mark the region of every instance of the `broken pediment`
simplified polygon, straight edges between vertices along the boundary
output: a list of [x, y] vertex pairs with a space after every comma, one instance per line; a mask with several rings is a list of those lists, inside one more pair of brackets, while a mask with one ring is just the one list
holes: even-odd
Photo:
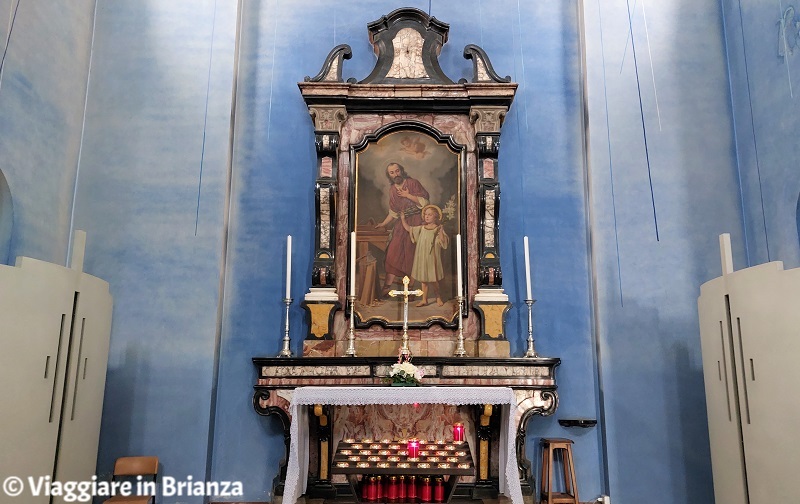
[[[415, 8], [400, 8], [368, 24], [369, 37], [377, 58], [376, 66], [364, 80], [348, 79], [349, 84], [418, 84], [449, 85], [456, 84], [441, 69], [438, 58], [443, 46], [447, 42], [449, 25]], [[487, 55], [481, 48], [470, 43], [464, 50], [464, 57], [473, 60], [473, 76], [470, 83], [510, 83], [510, 77], [501, 78], [495, 73]], [[342, 82], [342, 61], [350, 58], [352, 54], [350, 46], [343, 44], [334, 48], [326, 58], [319, 73], [313, 77], [306, 77], [304, 82]], [[463, 78], [460, 83], [467, 82]]]

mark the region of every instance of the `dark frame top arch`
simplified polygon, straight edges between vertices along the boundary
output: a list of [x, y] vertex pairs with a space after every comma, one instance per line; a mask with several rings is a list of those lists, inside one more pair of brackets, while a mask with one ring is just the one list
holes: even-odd
[[[372, 133], [366, 135], [357, 143], [350, 146], [350, 165], [348, 211], [348, 222], [349, 230], [356, 230], [356, 181], [356, 175], [357, 157], [371, 145], [375, 145], [380, 141], [390, 135], [404, 132], [419, 133], [429, 136], [435, 143], [445, 146], [454, 154], [458, 156], [459, 185], [458, 192], [459, 218], [458, 222], [461, 238], [461, 247], [463, 251], [467, 251], [467, 193], [466, 189], [467, 179], [467, 146], [457, 142], [451, 134], [447, 134], [428, 124], [417, 120], [399, 120], [383, 126]], [[427, 328], [437, 324], [450, 329], [458, 328], [458, 317], [457, 313], [450, 319], [438, 318], [421, 322], [409, 322], [409, 328]], [[355, 320], [356, 327], [363, 328], [376, 324], [389, 328], [395, 328], [402, 327], [402, 323], [394, 323], [376, 318], [363, 321], [357, 312]], [[464, 274], [461, 296], [465, 296], [469, 289], [468, 275]], [[461, 260], [462, 271], [467, 272], [467, 254], [463, 253]], [[350, 292], [350, 280], [349, 275], [346, 282], [348, 292]], [[462, 316], [467, 318], [468, 312], [464, 309]], [[450, 242], [455, 244], [455, 235]], [[352, 252], [348, 247], [348, 258]], [[350, 316], [349, 311], [346, 316]]]
[[[443, 73], [438, 61], [438, 56], [448, 36], [449, 25], [438, 20], [415, 8], [400, 8], [368, 24], [370, 39], [378, 59], [372, 72], [359, 83], [418, 83], [453, 84], [454, 82]], [[412, 29], [418, 33], [423, 41], [420, 55], [427, 77], [419, 78], [396, 78], [387, 76], [396, 56], [393, 41], [400, 31], [407, 28]]]
[[[368, 76], [360, 81], [354, 78], [347, 79], [348, 84], [422, 84], [450, 86], [456, 84], [442, 70], [438, 60], [439, 55], [448, 38], [449, 25], [415, 8], [400, 8], [368, 24], [369, 38], [377, 58], [376, 64]], [[352, 48], [346, 44], [340, 44], [330, 51], [318, 73], [313, 77], [305, 76], [304, 83], [335, 82], [343, 83], [342, 70], [344, 60], [352, 58]], [[473, 75], [469, 83], [511, 83], [510, 76], [500, 77], [495, 71], [485, 51], [475, 44], [468, 44], [463, 51], [463, 57], [473, 61]], [[421, 44], [415, 43], [399, 48], [408, 52], [400, 54], [395, 51], [394, 41], [402, 30], [411, 30], [418, 34]], [[389, 73], [398, 61], [415, 62], [418, 72], [410, 76], [390, 75]], [[467, 83], [467, 79], [460, 79], [459, 84]]]

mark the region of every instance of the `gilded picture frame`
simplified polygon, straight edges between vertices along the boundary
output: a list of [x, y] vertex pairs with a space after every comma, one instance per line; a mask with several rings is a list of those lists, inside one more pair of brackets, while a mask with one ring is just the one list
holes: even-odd
[[[356, 326], [361, 328], [379, 324], [385, 327], [398, 328], [403, 326], [403, 296], [390, 296], [391, 291], [403, 291], [403, 277], [408, 276], [410, 280], [409, 290], [420, 290], [423, 294], [409, 297], [408, 327], [429, 327], [435, 323], [452, 329], [458, 325], [456, 246], [457, 236], [461, 236], [464, 251], [466, 219], [465, 190], [465, 148], [428, 125], [414, 122], [392, 123], [351, 148], [350, 213], [350, 230], [356, 233], [355, 301], [354, 312]], [[352, 278], [348, 272], [348, 290]]]

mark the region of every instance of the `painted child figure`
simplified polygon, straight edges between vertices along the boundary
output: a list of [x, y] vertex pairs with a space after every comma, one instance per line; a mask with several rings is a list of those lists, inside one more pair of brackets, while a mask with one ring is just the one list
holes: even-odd
[[443, 306], [444, 302], [441, 297], [439, 283], [444, 277], [441, 256], [441, 249], [447, 249], [450, 240], [443, 230], [442, 222], [442, 210], [436, 205], [430, 204], [420, 209], [424, 224], [417, 226], [411, 226], [406, 222], [404, 214], [400, 214], [403, 227], [408, 231], [412, 241], [416, 246], [412, 269], [412, 277], [421, 282], [423, 294], [420, 302], [415, 305], [421, 307], [429, 304], [428, 298], [430, 294], [435, 295], [437, 306]]

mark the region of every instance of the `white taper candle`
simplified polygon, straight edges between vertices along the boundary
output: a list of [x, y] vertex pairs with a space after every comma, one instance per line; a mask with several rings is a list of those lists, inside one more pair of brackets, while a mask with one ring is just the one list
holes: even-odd
[[291, 278], [292, 246], [292, 239], [291, 235], [287, 235], [287, 247], [286, 245], [287, 255], [286, 286], [285, 292], [287, 294], [285, 295], [286, 299], [291, 299]]
[[526, 292], [527, 296], [526, 299], [530, 300], [532, 299], [531, 282], [530, 268], [529, 251], [529, 241], [527, 236], [525, 236], [524, 239], [525, 270], [526, 278]]
[[351, 256], [350, 267], [350, 295], [355, 297], [356, 293], [356, 286], [355, 282], [356, 276], [356, 233], [351, 231], [350, 238], [350, 252]]
[[456, 234], [456, 251], [457, 273], [457, 289], [456, 296], [462, 296], [463, 294], [462, 261], [461, 234]]

